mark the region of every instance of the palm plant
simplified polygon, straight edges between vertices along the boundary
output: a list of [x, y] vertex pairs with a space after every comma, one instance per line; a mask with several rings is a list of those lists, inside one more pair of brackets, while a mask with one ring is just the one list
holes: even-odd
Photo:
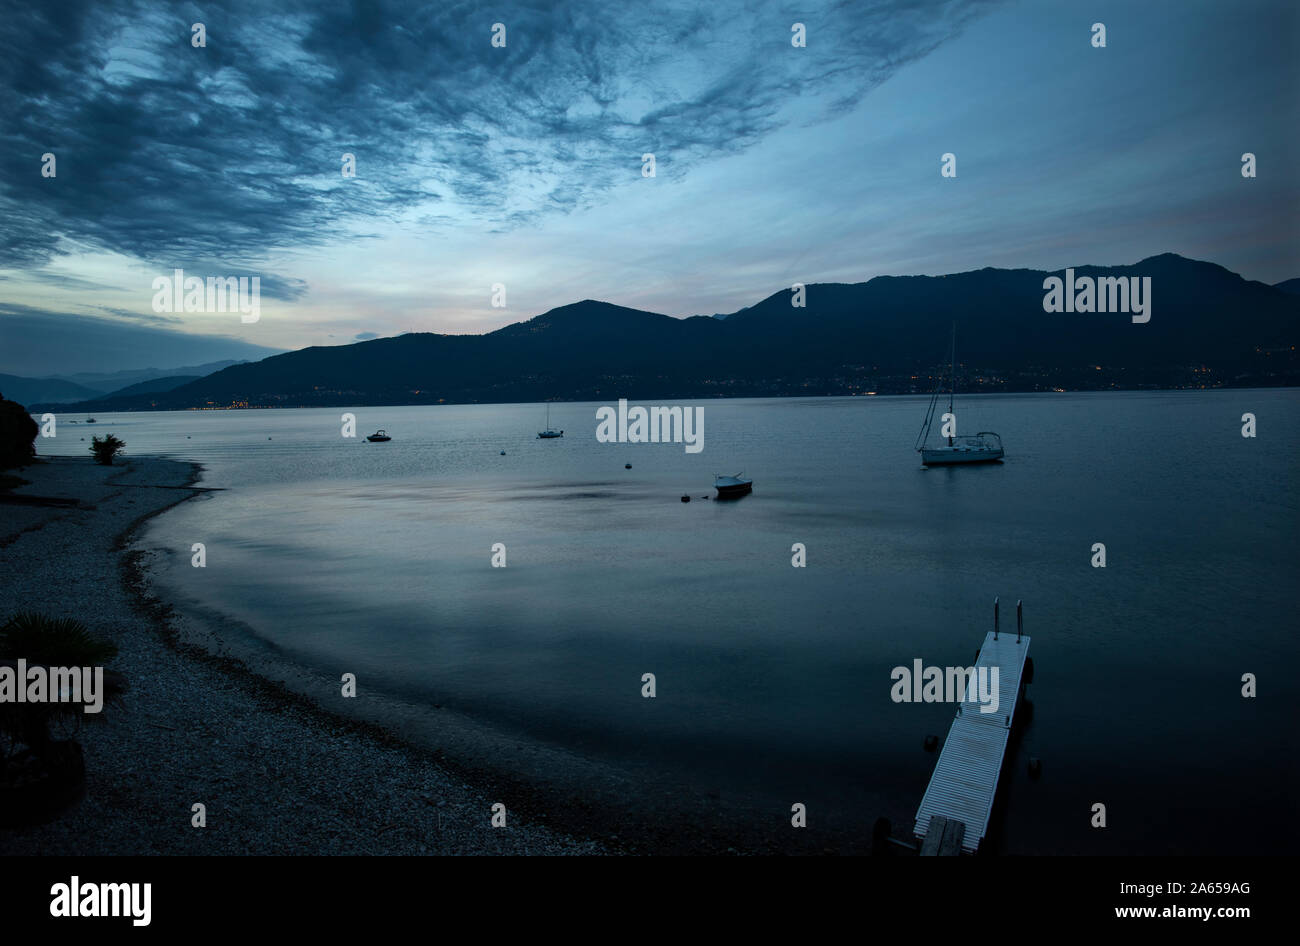
[[97, 462], [106, 465], [112, 465], [114, 458], [122, 451], [126, 443], [110, 433], [101, 438], [93, 437], [90, 449]]
[[[84, 766], [79, 746], [72, 737], [87, 717], [82, 703], [51, 701], [43, 702], [0, 702], [0, 798], [9, 802], [9, 814], [0, 813], [0, 821], [20, 821], [27, 817], [49, 815], [79, 797], [84, 785]], [[92, 636], [82, 622], [67, 618], [53, 618], [27, 611], [14, 614], [0, 628], [0, 666], [17, 667], [17, 661], [24, 658], [27, 666], [82, 668], [100, 666], [118, 653], [115, 644]], [[105, 671], [103, 679], [104, 703], [119, 702], [128, 685], [121, 674]], [[16, 680], [17, 686], [26, 686], [25, 680]]]

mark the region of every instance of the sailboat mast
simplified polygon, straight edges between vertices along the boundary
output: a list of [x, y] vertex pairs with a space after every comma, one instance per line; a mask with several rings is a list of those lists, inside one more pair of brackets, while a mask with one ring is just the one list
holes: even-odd
[[[948, 413], [952, 414], [955, 391], [955, 320], [952, 326], [951, 359], [951, 372], [952, 372]], [[949, 447], [953, 445], [954, 440], [952, 436], [948, 436], [948, 441]]]

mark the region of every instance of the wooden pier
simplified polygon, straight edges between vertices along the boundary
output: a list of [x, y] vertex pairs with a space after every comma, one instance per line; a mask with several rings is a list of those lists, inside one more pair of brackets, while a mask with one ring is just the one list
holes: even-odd
[[975, 665], [976, 675], [980, 668], [998, 668], [998, 710], [991, 713], [982, 712], [978, 699], [977, 676], [972, 674], [916, 816], [914, 834], [923, 841], [921, 854], [974, 853], [985, 836], [1018, 703], [1031, 638], [1021, 634], [1022, 610], [1017, 604], [1018, 628], [1016, 634], [1001, 635], [998, 629], [997, 606], [995, 600], [995, 629], [986, 636]]

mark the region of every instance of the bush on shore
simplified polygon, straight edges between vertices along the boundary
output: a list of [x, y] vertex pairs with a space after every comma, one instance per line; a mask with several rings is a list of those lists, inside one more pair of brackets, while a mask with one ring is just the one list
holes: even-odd
[[[78, 702], [51, 699], [33, 702], [0, 701], [0, 827], [15, 827], [42, 823], [59, 814], [84, 794], [86, 784], [83, 752], [74, 737], [84, 722], [98, 719], [98, 713], [85, 714], [85, 703], [92, 702], [91, 695], [81, 690]], [[128, 685], [123, 675], [104, 670], [101, 665], [116, 655], [118, 649], [112, 642], [93, 637], [82, 622], [66, 618], [53, 618], [35, 612], [19, 612], [0, 625], [0, 665], [15, 675], [21, 658], [30, 667], [43, 667], [49, 672], [59, 668], [81, 671], [88, 668], [102, 675], [103, 690], [97, 694], [101, 705], [120, 702]], [[15, 685], [27, 688], [28, 680], [19, 680]]]
[[106, 465], [112, 465], [114, 458], [125, 448], [125, 443], [110, 433], [103, 438], [93, 437], [90, 449], [97, 462]]
[[5, 469], [24, 466], [31, 463], [36, 454], [34, 443], [40, 427], [21, 404], [4, 399], [0, 394], [0, 469]]

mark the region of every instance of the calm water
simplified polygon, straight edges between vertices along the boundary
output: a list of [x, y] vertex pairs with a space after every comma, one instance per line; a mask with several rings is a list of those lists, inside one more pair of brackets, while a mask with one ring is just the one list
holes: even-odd
[[[112, 430], [135, 452], [194, 458], [206, 466], [204, 485], [226, 488], [155, 519], [143, 541], [166, 552], [158, 577], [166, 595], [272, 663], [302, 668], [307, 690], [352, 671], [387, 714], [415, 725], [436, 705], [505, 735], [499, 766], [523, 743], [563, 747], [577, 756], [764, 811], [788, 825], [790, 803], [805, 802], [812, 824], [861, 834], [882, 814], [905, 832], [937, 756], [921, 750], [925, 734], [946, 735], [951, 707], [890, 702], [890, 669], [903, 664], [968, 665], [990, 622], [994, 595], [1013, 629], [1015, 599], [1024, 599], [1036, 668], [1033, 718], [1010, 768], [1005, 824], [991, 844], [1012, 853], [1269, 852], [1295, 842], [1297, 680], [1296, 539], [1300, 525], [1300, 392], [1240, 391], [978, 397], [958, 402], [962, 431], [999, 430], [1009, 453], [1004, 465], [923, 471], [911, 448], [926, 405], [923, 398], [704, 401], [704, 452], [687, 455], [680, 444], [598, 444], [593, 404], [554, 404], [550, 420], [566, 437], [540, 442], [541, 405], [357, 408], [359, 435], [384, 426], [395, 441], [379, 445], [340, 437], [340, 409], [104, 415], [93, 432]], [[755, 493], [733, 504], [706, 501], [715, 471], [751, 474]], [[65, 424], [41, 452], [81, 453], [92, 430]], [[1087, 824], [1092, 803], [1108, 804], [1110, 827], [1099, 832]], [[1240, 677], [1258, 673], [1260, 697], [1242, 699]], [[189, 567], [191, 543], [206, 543], [207, 568]], [[1260, 436], [1242, 438], [1240, 415], [1255, 412]], [[657, 699], [640, 697], [642, 673], [657, 674]], [[1090, 567], [1092, 543], [1106, 543], [1107, 568]], [[794, 542], [806, 545], [808, 568], [790, 567]], [[492, 544], [506, 545], [508, 567], [490, 567]], [[1044, 760], [1041, 780], [1024, 775], [1028, 754]]]

